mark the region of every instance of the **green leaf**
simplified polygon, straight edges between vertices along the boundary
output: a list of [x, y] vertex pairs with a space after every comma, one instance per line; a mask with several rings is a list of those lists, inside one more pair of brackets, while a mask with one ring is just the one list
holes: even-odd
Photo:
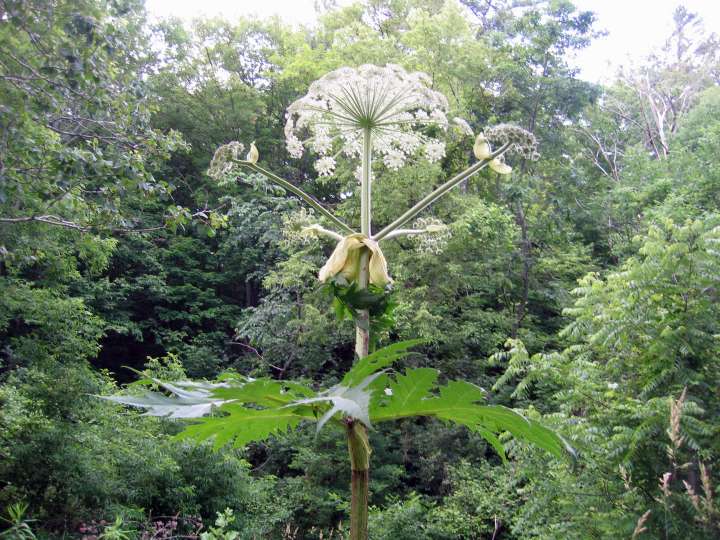
[[399, 342], [380, 349], [360, 360], [346, 373], [341, 384], [348, 387], [355, 386], [372, 374], [391, 365], [398, 360], [403, 358], [410, 354], [409, 348], [422, 344], [427, 340], [416, 339]]
[[314, 416], [309, 408], [250, 409], [241, 405], [232, 403], [224, 405], [221, 410], [228, 415], [202, 419], [199, 423], [191, 425], [177, 436], [182, 439], [188, 438], [198, 441], [214, 438], [213, 444], [215, 448], [219, 448], [231, 442], [238, 448], [249, 443], [266, 439], [272, 435], [282, 433], [296, 426], [303, 420], [315, 420]]
[[371, 416], [376, 421], [382, 421], [416, 415], [423, 405], [422, 400], [429, 396], [429, 392], [435, 386], [439, 374], [438, 370], [430, 368], [418, 368], [408, 371], [404, 374], [399, 374], [389, 382], [390, 398], [386, 400], [385, 406], [379, 409], [371, 408]]
[[239, 386], [233, 385], [214, 389], [213, 396], [227, 400], [231, 400], [238, 403], [253, 403], [265, 407], [276, 407], [286, 405], [301, 397], [310, 397], [316, 395], [312, 390], [297, 383], [267, 379], [255, 379]]
[[379, 382], [388, 384], [389, 397], [384, 397], [379, 391], [379, 383], [372, 388], [378, 397], [371, 403], [370, 416], [372, 421], [379, 422], [414, 416], [429, 416], [463, 425], [476, 432], [486, 439], [504, 459], [502, 446], [496, 434], [507, 431], [516, 438], [529, 442], [559, 457], [566, 455], [574, 457], [575, 453], [562, 437], [551, 430], [506, 407], [495, 405], [480, 405], [479, 402], [485, 399], [485, 391], [476, 385], [463, 381], [450, 381], [447, 385], [440, 387], [438, 395], [431, 393], [436, 386], [438, 371], [428, 368], [411, 369], [393, 379], [389, 377]]

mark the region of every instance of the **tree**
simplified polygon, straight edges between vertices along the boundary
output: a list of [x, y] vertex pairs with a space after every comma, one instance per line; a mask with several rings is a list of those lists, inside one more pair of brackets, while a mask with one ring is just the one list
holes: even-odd
[[618, 122], [628, 123], [641, 132], [646, 146], [658, 159], [666, 159], [671, 151], [669, 138], [678, 130], [680, 120], [693, 106], [702, 90], [718, 83], [717, 72], [720, 61], [720, 45], [715, 34], [707, 34], [702, 27], [702, 21], [680, 5], [673, 14], [674, 30], [661, 50], [651, 55], [646, 65], [638, 69], [623, 70], [620, 79], [625, 95], [619, 100], [611, 100], [607, 106], [618, 118]]

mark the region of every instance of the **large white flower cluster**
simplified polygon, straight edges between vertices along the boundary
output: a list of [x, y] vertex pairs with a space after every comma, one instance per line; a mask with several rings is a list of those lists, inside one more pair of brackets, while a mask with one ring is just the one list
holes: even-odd
[[388, 64], [384, 67], [365, 65], [355, 68], [343, 67], [327, 74], [312, 84], [307, 94], [290, 105], [286, 117], [285, 133], [288, 151], [294, 157], [300, 157], [306, 149], [319, 156], [314, 166], [322, 177], [333, 174], [337, 156], [342, 153], [349, 158], [361, 158], [363, 151], [363, 132], [368, 128], [371, 133], [371, 150], [373, 155], [380, 156], [386, 167], [399, 170], [414, 153], [424, 155], [431, 163], [440, 159], [445, 155], [444, 143], [428, 135], [428, 126], [437, 126], [443, 130], [448, 129], [448, 102], [444, 95], [431, 89], [429, 76], [420, 72], [408, 72], [400, 66]]

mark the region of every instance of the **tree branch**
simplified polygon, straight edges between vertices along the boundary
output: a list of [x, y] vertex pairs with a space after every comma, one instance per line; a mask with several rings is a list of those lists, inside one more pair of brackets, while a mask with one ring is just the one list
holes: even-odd
[[57, 216], [51, 215], [42, 215], [38, 216], [28, 216], [12, 218], [6, 218], [0, 217], [0, 223], [13, 223], [34, 222], [38, 222], [60, 226], [83, 232], [87, 232], [89, 228], [80, 225], [71, 221], [63, 219]]

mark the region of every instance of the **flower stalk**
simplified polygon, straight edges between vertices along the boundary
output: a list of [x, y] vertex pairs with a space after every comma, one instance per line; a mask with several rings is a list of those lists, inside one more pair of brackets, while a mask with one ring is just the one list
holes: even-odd
[[357, 232], [325, 208], [311, 196], [288, 181], [254, 163], [247, 161], [238, 161], [239, 164], [265, 176], [273, 182], [301, 198], [306, 204], [316, 210], [322, 215], [331, 221], [342, 230], [350, 235]]
[[[369, 460], [371, 452], [366, 426], [356, 420], [348, 419], [347, 437], [351, 468], [351, 497], [350, 536], [351, 540], [367, 540], [368, 530]], [[372, 133], [369, 127], [363, 130], [363, 153], [361, 165], [361, 233], [367, 237], [371, 238], [371, 167]], [[365, 310], [359, 310], [356, 320], [356, 336], [355, 351], [358, 361], [369, 354], [370, 333], [369, 312]], [[367, 289], [369, 280], [369, 264], [371, 251], [366, 246], [361, 249], [358, 289]]]
[[440, 186], [422, 199], [390, 224], [377, 233], [373, 238], [377, 241], [383, 240], [389, 235], [416, 217], [424, 210], [435, 202], [453, 188], [469, 178], [484, 168], [495, 159], [504, 154], [509, 148], [510, 144], [504, 144], [487, 158], [477, 162], [469, 167]]
[[371, 161], [372, 133], [369, 127], [363, 130], [363, 152], [361, 168], [361, 233], [370, 238], [371, 236]]

